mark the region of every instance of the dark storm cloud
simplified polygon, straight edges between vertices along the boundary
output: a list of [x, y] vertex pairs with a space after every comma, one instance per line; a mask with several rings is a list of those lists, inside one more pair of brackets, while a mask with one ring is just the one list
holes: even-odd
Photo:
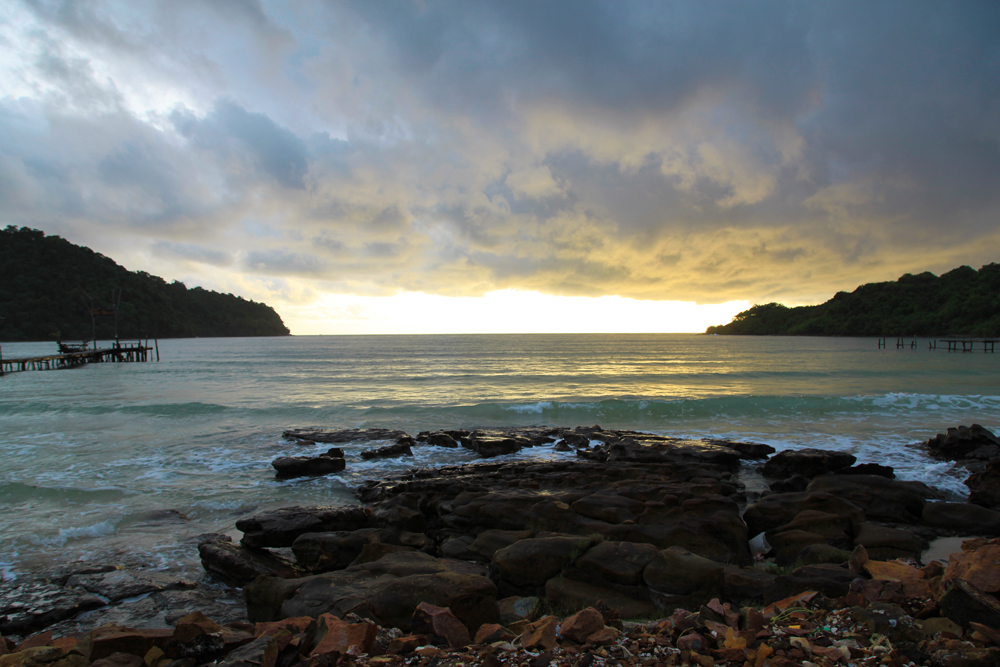
[[[588, 0], [450, 0], [419, 2], [278, 3], [254, 0], [184, 0], [132, 3], [31, 0], [15, 4], [7, 46], [0, 111], [0, 210], [13, 224], [56, 218], [78, 230], [137, 227], [154, 256], [224, 266], [229, 259], [246, 272], [354, 281], [350, 288], [379, 294], [400, 287], [455, 295], [511, 287], [554, 293], [700, 299], [809, 299], [868, 280], [996, 260], [996, 221], [1000, 208], [1000, 4], [914, 0], [798, 2], [631, 2]], [[230, 246], [218, 256], [204, 249], [224, 236]]]
[[222, 155], [224, 159], [234, 152], [246, 154], [254, 167], [259, 173], [268, 175], [286, 188], [301, 189], [305, 187], [304, 178], [308, 169], [305, 143], [290, 131], [279, 126], [265, 114], [249, 112], [238, 104], [228, 100], [219, 100], [211, 113], [204, 120], [179, 110], [171, 114], [171, 119], [178, 132], [197, 146], [214, 151]]

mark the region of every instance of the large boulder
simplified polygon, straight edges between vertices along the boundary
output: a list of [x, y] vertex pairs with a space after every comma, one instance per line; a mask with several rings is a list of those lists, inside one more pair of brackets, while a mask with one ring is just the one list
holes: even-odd
[[616, 590], [564, 577], [554, 577], [545, 583], [545, 594], [549, 604], [561, 609], [573, 609], [595, 604], [601, 600], [609, 607], [617, 611], [622, 618], [649, 618], [658, 616], [657, 607], [647, 600], [639, 599]]
[[576, 567], [599, 581], [603, 580], [614, 584], [627, 585], [638, 585], [642, 583], [642, 574], [645, 568], [658, 554], [659, 550], [654, 545], [615, 541], [606, 541], [592, 547], [576, 561]]
[[590, 538], [573, 536], [554, 536], [550, 537], [525, 539], [499, 550], [494, 554], [493, 561], [497, 567], [500, 577], [505, 581], [518, 588], [537, 587], [543, 586], [545, 582], [570, 566], [590, 548], [593, 542]]
[[1000, 456], [1000, 438], [987, 429], [978, 424], [973, 424], [969, 427], [963, 426], [948, 429], [946, 434], [938, 434], [924, 443], [930, 454], [936, 458], [945, 460], [976, 459], [984, 461], [994, 457]]
[[991, 458], [985, 470], [974, 473], [964, 482], [970, 490], [969, 502], [994, 510], [1000, 510], [1000, 458]]
[[976, 535], [993, 536], [1000, 535], [1000, 512], [969, 503], [929, 502], [924, 507], [921, 520], [922, 525], [934, 528], [944, 533], [959, 535]]
[[857, 460], [855, 456], [849, 453], [811, 448], [797, 450], [786, 450], [778, 453], [769, 459], [763, 467], [762, 474], [766, 477], [776, 479], [783, 479], [796, 475], [801, 475], [808, 478], [830, 473], [852, 466]]
[[276, 547], [290, 547], [299, 536], [308, 533], [335, 531], [350, 531], [368, 527], [371, 510], [358, 506], [334, 507], [306, 506], [297, 506], [273, 510], [241, 519], [236, 522], [236, 527], [244, 533], [240, 543], [250, 548]]
[[830, 598], [837, 598], [845, 595], [849, 592], [851, 584], [858, 576], [845, 566], [830, 564], [818, 564], [799, 567], [790, 574], [777, 576], [765, 593], [764, 598], [768, 603], [777, 601], [807, 591], [817, 591]]
[[919, 523], [926, 499], [935, 495], [935, 491], [918, 482], [905, 482], [888, 479], [877, 475], [833, 475], [814, 478], [807, 489], [808, 492], [826, 492], [848, 501], [864, 510], [867, 518], [899, 523]]
[[466, 438], [461, 441], [461, 445], [475, 452], [484, 458], [489, 458], [514, 453], [525, 447], [531, 447], [534, 443], [528, 438], [502, 431], [474, 431]]
[[473, 634], [482, 623], [497, 622], [496, 587], [486, 576], [469, 573], [464, 564], [431, 557], [421, 552], [410, 551], [389, 554], [375, 562], [352, 566], [346, 569], [297, 579], [283, 580], [270, 577], [260, 577], [244, 589], [249, 619], [253, 622], [271, 621], [302, 616], [317, 617], [325, 612], [341, 617], [351, 612], [380, 624], [408, 631], [414, 610], [422, 602], [451, 609]]
[[228, 541], [213, 540], [200, 543], [198, 549], [204, 570], [240, 585], [253, 581], [257, 576], [270, 576], [289, 579], [303, 576], [305, 571], [289, 559], [264, 549], [250, 549]]
[[364, 548], [371, 543], [379, 543], [393, 545], [401, 545], [399, 534], [388, 529], [366, 528], [353, 531], [340, 531], [303, 534], [296, 538], [291, 547], [298, 564], [310, 572], [316, 573], [347, 568], [358, 558]]
[[665, 610], [698, 606], [720, 595], [723, 589], [724, 573], [724, 566], [718, 563], [692, 553], [679, 547], [670, 547], [659, 552], [643, 571], [643, 580], [650, 590], [658, 606]]
[[316, 457], [301, 456], [281, 457], [272, 461], [272, 466], [276, 471], [276, 476], [281, 479], [309, 476], [320, 476], [343, 471], [346, 466], [343, 456], [337, 457], [324, 454]]
[[783, 493], [765, 496], [745, 511], [743, 518], [747, 526], [749, 535], [754, 536], [762, 532], [770, 531], [793, 521], [801, 512], [809, 510], [829, 514], [836, 514], [844, 520], [848, 536], [852, 538], [865, 520], [865, 512], [852, 502], [831, 493], [819, 491], [815, 492]]
[[911, 531], [887, 527], [865, 522], [854, 541], [855, 546], [860, 545], [864, 547], [870, 558], [880, 561], [887, 561], [899, 558], [906, 558], [919, 559], [920, 555], [928, 546], [927, 542], [918, 535]]

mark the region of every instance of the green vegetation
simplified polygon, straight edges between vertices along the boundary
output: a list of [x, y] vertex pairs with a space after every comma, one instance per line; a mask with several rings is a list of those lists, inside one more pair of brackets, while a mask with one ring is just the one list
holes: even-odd
[[708, 327], [707, 334], [862, 336], [953, 336], [1000, 337], [1000, 264], [990, 263], [977, 271], [967, 266], [957, 268], [939, 277], [927, 271], [918, 275], [906, 274], [894, 282], [871, 283], [860, 286], [853, 293], [840, 292], [824, 304], [792, 308], [776, 303], [757, 305], [738, 314], [730, 324]]
[[8, 226], [0, 236], [0, 341], [17, 341], [90, 339], [92, 335], [92, 309], [105, 313], [96, 315], [93, 320], [98, 338], [113, 338], [115, 324], [114, 309], [117, 304], [117, 330], [120, 338], [247, 336], [289, 335], [280, 317], [271, 307], [228, 294], [222, 294], [197, 287], [189, 289], [181, 282], [167, 283], [161, 278], [142, 272], [131, 272], [99, 253], [37, 230]]

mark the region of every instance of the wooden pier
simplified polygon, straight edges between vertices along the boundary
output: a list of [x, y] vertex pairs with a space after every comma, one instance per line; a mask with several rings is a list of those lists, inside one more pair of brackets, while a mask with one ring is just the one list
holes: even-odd
[[51, 370], [71, 368], [91, 363], [125, 363], [146, 362], [151, 360], [150, 352], [156, 349], [156, 359], [159, 360], [158, 343], [153, 348], [138, 342], [134, 344], [124, 344], [116, 343], [110, 347], [88, 350], [79, 350], [40, 356], [15, 358], [4, 358], [0, 351], [0, 376], [10, 373], [37, 370]]
[[[938, 343], [946, 344], [948, 352], [974, 352], [978, 345], [982, 344], [982, 351], [991, 353], [995, 352], [995, 345], [1000, 339], [978, 338], [944, 338], [936, 340], [928, 340], [928, 350], [936, 350]], [[909, 343], [904, 337], [898, 337], [895, 346], [897, 350], [907, 348], [916, 349], [918, 340], [914, 337]], [[879, 349], [887, 349], [887, 337], [879, 337], [878, 342]]]

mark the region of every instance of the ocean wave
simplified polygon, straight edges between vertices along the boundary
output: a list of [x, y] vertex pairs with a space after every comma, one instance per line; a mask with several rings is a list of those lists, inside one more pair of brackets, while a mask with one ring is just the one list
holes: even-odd
[[896, 393], [877, 396], [829, 397], [819, 396], [727, 396], [691, 399], [615, 398], [566, 401], [547, 400], [532, 402], [493, 402], [454, 406], [400, 406], [368, 408], [364, 416], [373, 423], [383, 420], [404, 421], [407, 414], [419, 421], [424, 417], [435, 417], [466, 425], [501, 423], [526, 418], [553, 424], [568, 425], [604, 420], [614, 424], [661, 422], [667, 424], [679, 420], [699, 420], [717, 418], [785, 419], [790, 417], [811, 419], [835, 417], [848, 420], [875, 415], [911, 414], [915, 411], [935, 412], [954, 411], [1000, 415], [1000, 396], [964, 396]]
[[54, 404], [36, 401], [23, 403], [15, 402], [0, 403], [0, 416], [72, 416], [76, 415], [101, 416], [116, 414], [137, 415], [182, 419], [193, 417], [221, 415], [234, 409], [224, 405], [199, 402], [148, 404], [131, 404], [111, 403], [100, 405], [74, 404]]
[[13, 505], [25, 502], [50, 501], [58, 503], [81, 504], [108, 502], [119, 500], [126, 496], [126, 491], [115, 487], [82, 488], [67, 486], [43, 486], [26, 484], [19, 482], [5, 482], [0, 484], [0, 502]]

